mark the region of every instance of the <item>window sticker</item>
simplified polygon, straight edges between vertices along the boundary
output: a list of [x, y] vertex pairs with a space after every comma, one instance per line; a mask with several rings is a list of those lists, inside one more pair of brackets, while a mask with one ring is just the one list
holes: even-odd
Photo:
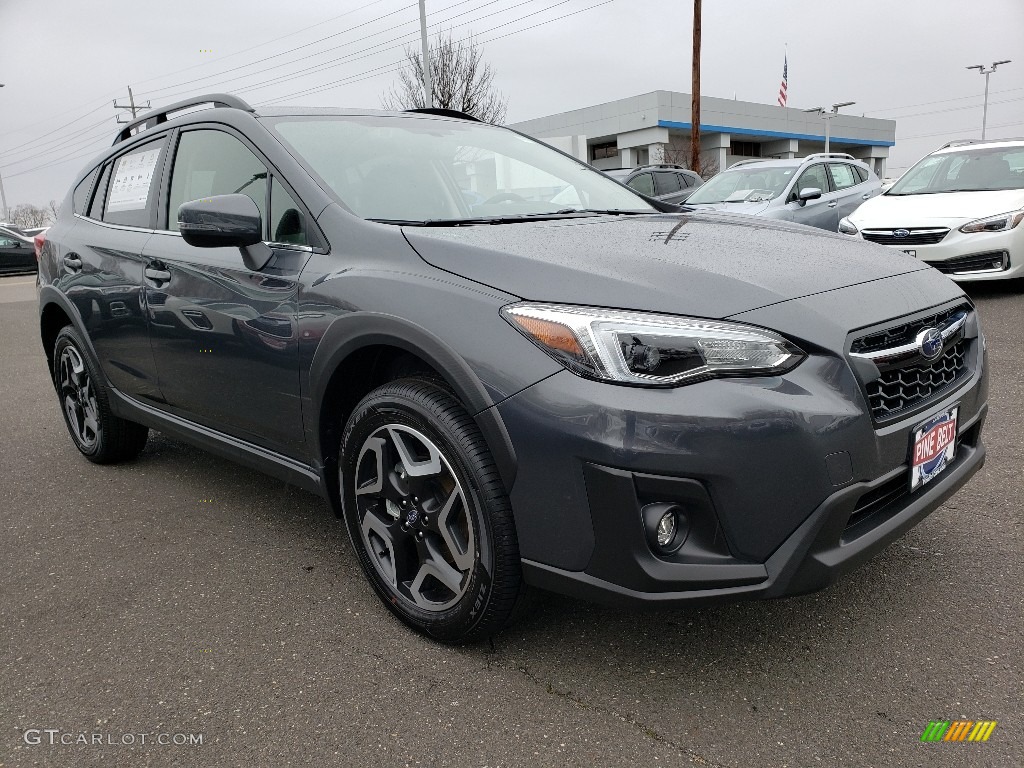
[[144, 209], [147, 205], [148, 196], [155, 168], [161, 153], [161, 147], [128, 155], [118, 159], [117, 169], [108, 194], [107, 212], [115, 212]]

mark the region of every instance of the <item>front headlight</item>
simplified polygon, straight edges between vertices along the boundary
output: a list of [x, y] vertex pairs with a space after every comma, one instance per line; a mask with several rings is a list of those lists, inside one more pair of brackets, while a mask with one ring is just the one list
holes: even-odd
[[858, 235], [859, 230], [849, 219], [845, 217], [839, 221], [838, 228], [838, 232], [848, 235]]
[[800, 349], [774, 332], [745, 325], [674, 316], [554, 304], [520, 303], [504, 307], [501, 315], [528, 338], [574, 373], [595, 379], [642, 386], [674, 386], [718, 376], [746, 376], [779, 374], [796, 366], [806, 356]]
[[973, 221], [960, 227], [958, 230], [964, 233], [997, 232], [1010, 230], [1017, 226], [1024, 217], [1024, 209], [1001, 214]]

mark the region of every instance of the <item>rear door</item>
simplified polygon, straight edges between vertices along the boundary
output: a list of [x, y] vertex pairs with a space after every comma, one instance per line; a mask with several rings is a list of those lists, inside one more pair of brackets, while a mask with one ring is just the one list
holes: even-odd
[[[792, 220], [798, 223], [834, 231], [838, 230], [838, 220], [836, 195], [832, 190], [824, 162], [809, 166], [801, 173], [791, 191], [788, 206], [791, 210]], [[800, 190], [809, 188], [819, 188], [823, 195], [817, 199], [808, 200], [801, 204], [798, 198]]]
[[828, 163], [828, 168], [837, 197], [837, 213], [839, 220], [853, 213], [860, 204], [870, 196], [867, 185], [862, 182], [856, 168], [846, 163]]
[[143, 248], [151, 236], [156, 213], [156, 200], [167, 141], [166, 134], [131, 148], [103, 164], [94, 190], [84, 190], [91, 202], [75, 214], [76, 222], [60, 244], [62, 256], [57, 265], [60, 272], [58, 287], [75, 305], [96, 352], [103, 372], [112, 385], [123, 393], [139, 399], [158, 402], [161, 398], [142, 304]]
[[[304, 443], [300, 405], [297, 324], [298, 275], [312, 252], [306, 243], [308, 213], [297, 201], [295, 195], [248, 140], [224, 127], [198, 126], [180, 132], [157, 231], [145, 249], [148, 317], [163, 390], [170, 412], [217, 430], [288, 455], [296, 455]], [[249, 195], [261, 209], [265, 240], [275, 255], [261, 272], [246, 268], [239, 248], [198, 248], [186, 244], [178, 232], [177, 209], [183, 202], [232, 192]]]

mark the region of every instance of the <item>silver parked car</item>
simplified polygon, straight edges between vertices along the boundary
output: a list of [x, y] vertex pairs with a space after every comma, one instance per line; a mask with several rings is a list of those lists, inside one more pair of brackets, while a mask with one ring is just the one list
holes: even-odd
[[846, 153], [813, 154], [803, 158], [771, 160], [744, 160], [718, 174], [693, 193], [685, 203], [689, 207], [718, 210], [764, 216], [837, 231], [839, 220], [849, 215], [865, 201], [881, 193], [881, 181], [866, 165]]

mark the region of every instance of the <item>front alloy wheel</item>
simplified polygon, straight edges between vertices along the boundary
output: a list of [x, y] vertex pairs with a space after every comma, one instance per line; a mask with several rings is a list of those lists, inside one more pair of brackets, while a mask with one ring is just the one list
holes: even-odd
[[426, 611], [442, 611], [454, 605], [466, 592], [476, 554], [474, 527], [463, 488], [438, 447], [426, 436], [414, 429], [400, 424], [389, 424], [378, 429], [365, 440], [360, 451], [354, 481], [356, 503], [363, 543], [377, 572], [403, 599]]
[[496, 634], [510, 618], [521, 594], [521, 565], [510, 505], [493, 459], [475, 422], [447, 388], [430, 379], [409, 378], [388, 383], [371, 392], [357, 405], [346, 424], [340, 447], [339, 481], [346, 523], [364, 571], [385, 605], [408, 625], [445, 642], [468, 642]]

